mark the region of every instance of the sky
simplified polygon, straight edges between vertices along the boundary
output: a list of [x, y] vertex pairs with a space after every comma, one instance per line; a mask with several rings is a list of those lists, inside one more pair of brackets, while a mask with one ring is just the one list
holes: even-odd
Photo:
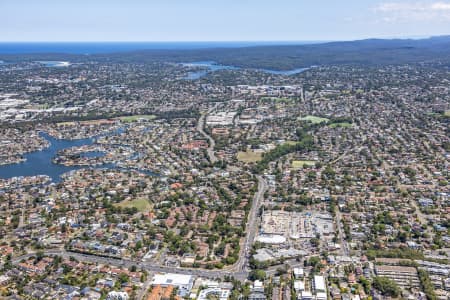
[[0, 0], [0, 41], [47, 41], [51, 42], [72, 41], [316, 41], [349, 40], [369, 38], [419, 37], [450, 34], [450, 0], [420, 0], [414, 1], [394, 0], [243, 0]]

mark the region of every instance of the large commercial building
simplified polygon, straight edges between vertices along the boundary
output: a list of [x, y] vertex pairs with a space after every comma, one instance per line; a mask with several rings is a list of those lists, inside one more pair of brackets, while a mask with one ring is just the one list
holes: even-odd
[[277, 237], [277, 243], [281, 240], [279, 237], [283, 237], [293, 239], [309, 239], [318, 235], [322, 236], [330, 236], [334, 231], [333, 219], [331, 215], [325, 213], [309, 212], [297, 213], [299, 212], [273, 211], [267, 211], [262, 214], [261, 230], [260, 237], [271, 236]]
[[189, 275], [177, 274], [168, 273], [164, 274], [156, 274], [153, 279], [152, 285], [159, 285], [163, 287], [172, 286], [176, 286], [178, 289], [178, 294], [183, 297], [189, 294], [193, 286], [193, 276]]
[[314, 275], [314, 291], [316, 295], [316, 300], [326, 300], [327, 298], [327, 289], [325, 280], [324, 276], [320, 276], [316, 275], [315, 277]]

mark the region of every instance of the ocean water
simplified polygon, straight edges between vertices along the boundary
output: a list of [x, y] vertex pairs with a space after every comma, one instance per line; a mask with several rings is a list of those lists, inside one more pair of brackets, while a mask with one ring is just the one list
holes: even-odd
[[241, 42], [0, 42], [0, 54], [21, 54], [44, 53], [86, 54], [111, 53], [153, 49], [160, 50], [172, 50], [218, 48], [234, 48], [256, 46], [279, 45], [298, 45], [319, 43], [314, 41], [275, 41], [247, 42], [243, 41]]

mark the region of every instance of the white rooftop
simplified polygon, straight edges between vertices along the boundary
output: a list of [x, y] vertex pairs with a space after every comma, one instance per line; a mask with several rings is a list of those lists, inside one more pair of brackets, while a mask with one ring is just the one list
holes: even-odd
[[302, 291], [305, 290], [305, 283], [302, 281], [296, 280], [298, 281], [294, 281], [294, 289], [298, 291]]
[[255, 280], [254, 283], [254, 288], [263, 288], [263, 284], [262, 281], [258, 280]]
[[294, 275], [301, 276], [303, 276], [304, 272], [305, 271], [301, 268], [294, 268], [293, 271]]
[[327, 294], [323, 292], [320, 292], [316, 294], [316, 300], [327, 300]]
[[182, 285], [189, 285], [192, 279], [192, 275], [176, 274], [171, 273], [167, 273], [165, 274], [156, 274], [153, 279], [152, 284], [155, 285], [173, 285], [177, 286]]
[[257, 241], [268, 244], [281, 244], [285, 242], [286, 242], [286, 238], [284, 236], [278, 235], [261, 235], [257, 237]]
[[323, 276], [314, 275], [314, 286], [316, 291], [326, 291], [325, 280]]
[[300, 299], [312, 299], [312, 293], [308, 291], [303, 291], [301, 292], [301, 296], [302, 298]]

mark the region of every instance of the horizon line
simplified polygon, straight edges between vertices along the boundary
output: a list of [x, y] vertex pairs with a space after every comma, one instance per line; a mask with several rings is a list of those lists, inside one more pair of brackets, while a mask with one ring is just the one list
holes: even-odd
[[369, 37], [341, 39], [329, 39], [307, 40], [132, 40], [128, 41], [124, 40], [100, 40], [96, 41], [92, 40], [87, 41], [79, 40], [60, 40], [56, 41], [42, 40], [33, 40], [27, 41], [23, 40], [19, 41], [0, 41], [0, 43], [287, 43], [308, 42], [312, 43], [331, 42], [354, 41], [374, 39], [424, 39], [436, 37], [441, 37], [450, 36], [450, 34], [443, 34], [441, 35], [432, 35], [410, 36], [396, 36], [374, 37]]
[[46, 41], [0, 41], [0, 43], [254, 43], [263, 42], [267, 43], [282, 42], [288, 43], [303, 42], [318, 42], [335, 41], [333, 40], [166, 40], [168, 41], [161, 40], [156, 41], [147, 40], [149, 41], [143, 40], [141, 41], [137, 40], [132, 41], [120, 40], [109, 40], [101, 41], [103, 40], [95, 41], [70, 40], [52, 41]]

